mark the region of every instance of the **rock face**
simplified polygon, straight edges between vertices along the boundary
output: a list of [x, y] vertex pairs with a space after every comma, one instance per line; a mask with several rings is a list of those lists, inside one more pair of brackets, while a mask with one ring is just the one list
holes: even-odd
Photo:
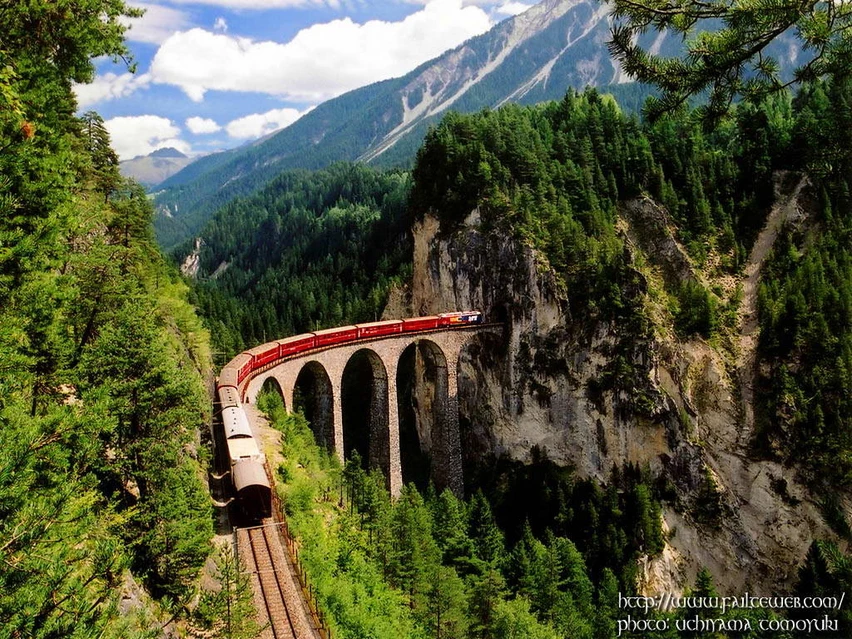
[[[677, 497], [664, 508], [664, 527], [669, 530], [669, 541], [663, 554], [644, 563], [639, 586], [647, 592], [680, 592], [691, 585], [700, 566], [708, 566], [722, 592], [777, 593], [790, 587], [813, 539], [831, 537], [809, 492], [796, 480], [796, 471], [774, 462], [752, 460], [740, 434], [743, 410], [735, 366], [706, 342], [629, 333], [626, 327], [600, 322], [592, 325], [573, 319], [580, 316], [546, 264], [533, 249], [501, 233], [482, 230], [475, 210], [460, 228], [448, 233], [431, 215], [415, 224], [413, 278], [407, 289], [393, 292], [385, 316], [423, 315], [458, 309], [480, 309], [488, 321], [504, 322], [503, 338], [473, 342], [462, 354], [458, 375], [463, 452], [468, 462], [495, 453], [528, 462], [533, 445], [545, 448], [551, 460], [574, 467], [579, 475], [606, 481], [613, 467], [635, 462], [667, 477]], [[651, 201], [627, 202], [622, 223], [628, 250], [669, 255], [666, 277], [681, 279], [695, 277], [691, 264], [668, 230], [666, 213]], [[632, 386], [608, 383], [615, 360], [627, 361], [633, 372]]]

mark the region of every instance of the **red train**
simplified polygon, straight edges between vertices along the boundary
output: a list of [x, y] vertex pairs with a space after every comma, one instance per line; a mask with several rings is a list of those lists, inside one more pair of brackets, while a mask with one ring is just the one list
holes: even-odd
[[252, 372], [278, 360], [290, 357], [312, 349], [332, 346], [353, 341], [383, 337], [391, 335], [427, 331], [482, 323], [482, 313], [478, 311], [444, 313], [439, 315], [368, 323], [321, 330], [267, 343], [247, 350], [227, 364], [222, 370], [218, 386], [239, 386]]
[[232, 477], [238, 501], [245, 512], [263, 517], [269, 515], [271, 507], [271, 490], [265, 473], [263, 456], [255, 442], [241, 405], [239, 387], [253, 372], [277, 361], [291, 357], [312, 349], [400, 334], [421, 332], [483, 323], [482, 313], [478, 311], [463, 311], [423, 317], [368, 323], [316, 331], [264, 344], [245, 351], [233, 359], [222, 369], [217, 384], [217, 393], [224, 424]]

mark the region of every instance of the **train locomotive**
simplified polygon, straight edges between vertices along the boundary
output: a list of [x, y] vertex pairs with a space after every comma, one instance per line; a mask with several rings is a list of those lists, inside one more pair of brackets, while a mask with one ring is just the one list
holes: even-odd
[[217, 392], [224, 428], [232, 481], [238, 505], [247, 516], [264, 518], [270, 516], [272, 499], [271, 488], [265, 465], [265, 457], [261, 451], [253, 434], [241, 401], [241, 385], [254, 373], [281, 361], [314, 349], [320, 349], [355, 341], [368, 340], [402, 334], [463, 327], [482, 323], [484, 317], [480, 311], [457, 311], [431, 316], [367, 323], [306, 333], [257, 346], [238, 355], [223, 368], [217, 381]]

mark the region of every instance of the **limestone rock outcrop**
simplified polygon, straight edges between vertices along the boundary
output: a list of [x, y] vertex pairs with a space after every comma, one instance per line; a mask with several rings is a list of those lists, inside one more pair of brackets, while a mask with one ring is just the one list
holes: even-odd
[[[745, 585], [753, 592], [778, 593], [790, 587], [813, 539], [832, 536], [820, 515], [813, 495], [797, 480], [796, 469], [751, 458], [741, 431], [744, 411], [735, 364], [701, 339], [682, 341], [652, 328], [644, 333], [612, 323], [586, 321], [545, 261], [534, 249], [496, 230], [483, 230], [477, 210], [460, 227], [444, 230], [436, 217], [427, 216], [415, 224], [413, 278], [406, 288], [394, 291], [385, 313], [389, 317], [432, 314], [455, 309], [481, 309], [488, 321], [503, 322], [502, 336], [473, 341], [463, 352], [459, 364], [459, 390], [463, 451], [467, 462], [495, 454], [528, 462], [533, 446], [544, 448], [551, 459], [574, 467], [579, 475], [606, 481], [613, 468], [629, 462], [648, 467], [673, 485], [676, 497], [664, 505], [664, 525], [668, 539], [664, 553], [643, 563], [639, 587], [648, 592], [681, 592], [692, 584], [698, 568], [708, 566], [722, 592], [740, 593]], [[651, 201], [627, 202], [621, 226], [628, 251], [652, 252], [666, 263], [663, 276], [681, 280], [693, 277], [691, 261], [672, 236], [664, 210]], [[613, 382], [613, 369], [619, 363], [628, 367], [630, 383]]]

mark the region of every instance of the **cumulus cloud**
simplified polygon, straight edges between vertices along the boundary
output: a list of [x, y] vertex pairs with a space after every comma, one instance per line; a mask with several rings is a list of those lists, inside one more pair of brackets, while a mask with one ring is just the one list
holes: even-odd
[[169, 0], [175, 4], [197, 4], [219, 6], [234, 9], [260, 9], [293, 8], [327, 7], [336, 8], [340, 5], [340, 0]]
[[208, 118], [203, 118], [196, 116], [194, 116], [187, 119], [185, 123], [188, 129], [195, 134], [205, 134], [214, 133], [221, 130], [223, 128], [213, 120]]
[[179, 86], [192, 100], [201, 101], [208, 90], [261, 92], [304, 102], [318, 102], [370, 83], [401, 75], [473, 36], [485, 32], [492, 24], [487, 14], [476, 6], [463, 7], [461, 0], [434, 0], [422, 9], [397, 22], [373, 20], [359, 25], [347, 17], [302, 29], [289, 43], [258, 41], [214, 33], [197, 28], [175, 34], [162, 44], [151, 64], [151, 73], [156, 82]]
[[76, 95], [79, 108], [84, 109], [103, 100], [125, 97], [146, 86], [150, 83], [151, 77], [148, 73], [138, 76], [130, 73], [116, 74], [112, 72], [97, 76], [92, 83], [74, 85], [73, 89]]
[[497, 7], [496, 12], [502, 15], [513, 16], [524, 12], [533, 6], [519, 2], [509, 1]]
[[291, 108], [282, 108], [268, 111], [264, 113], [253, 114], [233, 120], [226, 125], [225, 129], [231, 138], [244, 139], [257, 138], [288, 126], [304, 115], [307, 111], [301, 111]]
[[116, 117], [105, 121], [105, 125], [110, 135], [113, 147], [121, 160], [130, 159], [137, 156], [146, 155], [160, 148], [172, 147], [186, 154], [191, 153], [191, 147], [187, 142], [176, 137], [180, 134], [180, 128], [173, 124], [169, 119], [154, 115]]
[[144, 9], [145, 13], [142, 18], [128, 19], [124, 18], [121, 22], [130, 27], [126, 33], [126, 38], [131, 41], [160, 44], [173, 34], [190, 26], [190, 20], [185, 12], [175, 9], [152, 4], [133, 2], [134, 7]]
[[214, 31], [227, 32], [228, 28], [227, 21], [221, 16], [216, 18], [215, 22], [213, 27]]

